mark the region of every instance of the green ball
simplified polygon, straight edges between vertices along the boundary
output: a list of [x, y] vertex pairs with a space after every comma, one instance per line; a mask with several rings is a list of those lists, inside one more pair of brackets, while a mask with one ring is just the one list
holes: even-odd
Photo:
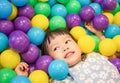
[[120, 6], [118, 2], [116, 6], [116, 8], [111, 12], [114, 16], [120, 9]]
[[65, 4], [69, 2], [69, 0], [56, 0], [60, 3]]
[[68, 14], [72, 13], [79, 14], [80, 12], [81, 7], [80, 3], [76, 0], [71, 0], [66, 4], [66, 8], [68, 12]]
[[0, 70], [0, 83], [10, 83], [11, 80], [15, 77], [16, 77], [16, 73], [11, 69], [7, 68], [4, 68]]
[[47, 18], [50, 14], [51, 9], [49, 4], [48, 3], [40, 2], [36, 4], [34, 8], [35, 14], [42, 14], [46, 16]]
[[37, 0], [28, 0], [28, 4], [34, 7], [37, 2]]
[[64, 18], [60, 16], [54, 16], [50, 19], [49, 28], [50, 26], [50, 30], [54, 30], [62, 28], [63, 29], [67, 28], [66, 27], [66, 22]]

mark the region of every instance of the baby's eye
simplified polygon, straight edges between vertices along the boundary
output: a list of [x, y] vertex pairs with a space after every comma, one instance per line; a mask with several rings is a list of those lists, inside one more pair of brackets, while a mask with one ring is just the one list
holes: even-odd
[[72, 40], [68, 40], [64, 43], [67, 44]]
[[58, 50], [58, 47], [56, 47], [53, 49], [54, 51]]

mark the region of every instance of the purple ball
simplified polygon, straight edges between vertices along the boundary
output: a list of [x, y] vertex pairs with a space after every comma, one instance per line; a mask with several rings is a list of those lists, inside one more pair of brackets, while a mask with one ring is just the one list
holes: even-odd
[[34, 8], [30, 5], [25, 5], [27, 6], [20, 7], [18, 11], [18, 15], [21, 16], [25, 16], [29, 18], [30, 20], [34, 15]]
[[3, 34], [9, 35], [13, 30], [14, 32], [14, 26], [12, 22], [8, 20], [0, 20], [0, 32], [5, 33]]
[[103, 29], [107, 28], [108, 24], [109, 24], [109, 20], [108, 20], [107, 16], [106, 16], [102, 14], [98, 14], [100, 15], [95, 16], [92, 22], [95, 29], [96, 28], [98, 30], [105, 30]]
[[103, 0], [91, 0], [94, 2], [101, 4]]
[[16, 30], [20, 30], [24, 32], [27, 32], [31, 27], [31, 22], [28, 18], [24, 16], [19, 16], [21, 17], [17, 17], [14, 22], [14, 23]]
[[118, 58], [114, 58], [109, 61], [114, 65], [115, 65], [116, 69], [117, 68], [120, 74], [120, 59]]
[[83, 21], [90, 21], [94, 18], [95, 14], [95, 13], [94, 9], [90, 6], [85, 6], [81, 9], [80, 14], [80, 16]]
[[68, 16], [67, 14], [66, 20], [68, 27], [71, 28], [75, 26], [79, 26], [81, 22], [81, 19], [79, 15], [77, 14], [69, 14]]
[[29, 74], [35, 70], [36, 70], [35, 65], [36, 64], [29, 64], [29, 71], [28, 72]]
[[103, 0], [101, 4], [101, 5], [103, 9], [103, 10], [107, 11], [111, 11], [116, 8], [116, 0]]
[[39, 69], [45, 71], [47, 74], [48, 72], [48, 68], [49, 64], [53, 61], [53, 58], [47, 55], [44, 55], [40, 57], [39, 58], [36, 62], [36, 69]]
[[39, 56], [39, 52], [40, 52], [38, 47], [36, 45], [32, 44], [30, 44], [30, 45], [27, 52], [22, 53], [21, 55], [24, 61], [26, 61], [28, 63], [34, 63], [37, 59]]
[[23, 32], [19, 30], [15, 30], [17, 31], [14, 31], [10, 34], [9, 39], [9, 43], [10, 47], [20, 53], [26, 52], [28, 49], [30, 45], [30, 42], [26, 34]]

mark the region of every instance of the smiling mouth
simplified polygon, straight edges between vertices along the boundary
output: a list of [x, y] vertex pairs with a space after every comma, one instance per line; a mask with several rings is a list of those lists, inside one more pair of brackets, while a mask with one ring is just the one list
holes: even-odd
[[67, 58], [73, 55], [75, 53], [73, 52], [68, 52], [65, 56], [64, 58]]

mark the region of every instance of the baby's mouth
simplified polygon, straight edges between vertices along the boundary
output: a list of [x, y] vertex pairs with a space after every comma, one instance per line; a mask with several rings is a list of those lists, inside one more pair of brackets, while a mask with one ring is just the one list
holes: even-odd
[[64, 58], [67, 58], [73, 55], [75, 53], [73, 52], [68, 52], [65, 56]]

